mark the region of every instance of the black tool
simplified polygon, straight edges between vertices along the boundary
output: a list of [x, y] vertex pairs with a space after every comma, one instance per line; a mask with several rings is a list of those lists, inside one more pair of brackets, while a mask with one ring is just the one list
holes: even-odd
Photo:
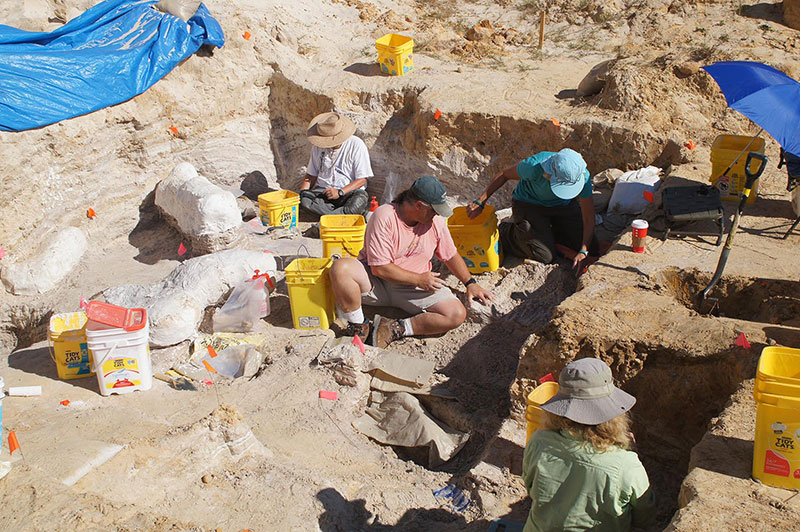
[[[755, 182], [762, 174], [767, 164], [767, 157], [761, 153], [755, 152], [749, 152], [745, 164], [745, 172], [746, 178], [744, 187], [741, 194], [739, 204], [733, 220], [731, 228], [724, 245], [714, 274], [710, 282], [706, 288], [699, 293], [699, 304], [702, 305], [704, 301], [709, 300], [716, 303], [715, 298], [709, 298], [708, 295], [717, 283], [721, 277], [731, 250], [736, 232], [738, 228], [739, 221], [752, 188]], [[761, 162], [756, 172], [751, 172], [750, 167], [752, 159], [757, 159]]]

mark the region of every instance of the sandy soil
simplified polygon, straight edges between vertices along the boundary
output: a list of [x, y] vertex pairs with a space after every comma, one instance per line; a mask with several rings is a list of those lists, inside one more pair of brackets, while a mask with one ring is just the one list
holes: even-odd
[[[387, 182], [399, 189], [424, 172], [439, 175], [457, 201], [466, 201], [483, 188], [491, 173], [541, 149], [575, 148], [585, 155], [591, 171], [658, 164], [675, 184], [709, 179], [711, 142], [718, 133], [753, 134], [757, 128], [726, 107], [723, 97], [699, 66], [721, 59], [758, 59], [800, 78], [800, 33], [782, 24], [780, 3], [617, 1], [515, 2], [506, 0], [458, 2], [213, 0], [206, 3], [225, 29], [227, 45], [209, 57], [193, 56], [143, 95], [121, 105], [33, 131], [2, 135], [0, 244], [9, 254], [3, 261], [27, 261], [60, 226], [78, 226], [86, 232], [91, 250], [55, 290], [33, 297], [0, 293], [0, 373], [8, 386], [43, 385], [42, 397], [4, 399], [4, 428], [15, 430], [26, 456], [0, 484], [0, 528], [7, 530], [386, 530], [486, 530], [494, 517], [523, 521], [529, 507], [519, 475], [524, 441], [523, 399], [533, 380], [581, 356], [598, 356], [610, 363], [621, 385], [639, 398], [633, 415], [639, 450], [659, 495], [659, 520], [652, 530], [697, 530], [711, 528], [722, 530], [789, 530], [800, 505], [788, 492], [763, 488], [748, 478], [754, 408], [747, 388], [761, 347], [772, 344], [799, 347], [797, 237], [781, 238], [794, 217], [785, 191], [786, 175], [771, 163], [762, 180], [758, 201], [746, 211], [721, 285], [719, 317], [697, 312], [691, 296], [708, 281], [721, 249], [705, 240], [650, 238], [645, 255], [633, 254], [626, 234], [577, 281], [566, 266], [529, 266], [513, 260], [480, 280], [499, 295], [495, 314], [472, 312], [464, 325], [442, 337], [399, 341], [397, 351], [433, 361], [459, 401], [427, 400], [424, 405], [450, 426], [470, 433], [470, 441], [454, 459], [436, 470], [421, 466], [414, 453], [379, 445], [356, 432], [350, 423], [364, 412], [368, 385], [338, 386], [330, 370], [312, 363], [332, 331], [293, 331], [285, 284], [274, 294], [268, 325], [270, 363], [259, 376], [180, 392], [157, 380], [149, 392], [101, 398], [94, 379], [59, 381], [43, 334], [50, 314], [76, 309], [79, 300], [121, 283], [155, 283], [192, 254], [177, 256], [182, 237], [159, 218], [152, 204], [152, 189], [179, 161], [189, 161], [216, 184], [246, 188], [251, 200], [262, 190], [299, 184], [308, 155], [304, 125], [316, 114], [334, 107], [350, 115], [369, 146], [376, 175], [369, 189], [381, 199]], [[0, 7], [0, 20], [23, 29], [49, 30], [94, 4], [92, 0], [38, 0]], [[389, 31], [415, 37], [415, 72], [400, 79], [381, 76], [375, 63], [374, 40]], [[318, 239], [278, 240], [252, 234], [241, 247], [273, 250], [282, 257], [321, 252]], [[576, 86], [594, 64], [614, 59], [603, 92], [577, 99]], [[702, 460], [709, 445], [723, 437], [736, 439], [726, 469]], [[431, 494], [451, 482], [463, 489], [472, 503], [461, 513]], [[188, 344], [153, 352], [154, 368], [160, 372], [189, 357]], [[539, 10], [549, 3], [545, 46], [537, 49]], [[491, 199], [498, 208], [508, 207], [510, 187]], [[657, 237], [660, 218], [657, 204], [647, 213]], [[338, 390], [338, 401], [319, 401], [318, 390]], [[750, 351], [732, 344], [741, 331], [751, 340]], [[767, 153], [774, 159], [778, 146], [768, 138]], [[93, 221], [84, 216], [89, 206], [99, 214]]]

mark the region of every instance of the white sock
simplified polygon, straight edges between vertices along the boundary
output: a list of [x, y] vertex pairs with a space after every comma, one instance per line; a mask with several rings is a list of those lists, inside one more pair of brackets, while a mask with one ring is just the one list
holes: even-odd
[[343, 318], [347, 320], [348, 322], [356, 324], [361, 324], [365, 321], [363, 312], [361, 307], [358, 307], [357, 309], [351, 312], [341, 312]]
[[413, 336], [414, 334], [412, 325], [411, 320], [411, 318], [408, 318], [401, 320], [403, 324], [404, 328], [404, 336]]

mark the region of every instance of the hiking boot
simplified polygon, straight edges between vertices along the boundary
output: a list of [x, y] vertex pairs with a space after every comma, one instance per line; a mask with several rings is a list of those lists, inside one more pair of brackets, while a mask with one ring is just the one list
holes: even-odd
[[394, 320], [379, 315], [375, 315], [372, 342], [373, 346], [384, 349], [391, 343], [404, 337], [405, 328], [400, 320]]
[[349, 322], [343, 333], [344, 336], [358, 336], [365, 345], [369, 336], [370, 330], [370, 324], [369, 320], [364, 321], [366, 322], [360, 324]]
[[523, 219], [515, 222], [515, 228], [519, 233], [520, 237], [527, 239], [531, 237], [531, 223], [527, 220]]

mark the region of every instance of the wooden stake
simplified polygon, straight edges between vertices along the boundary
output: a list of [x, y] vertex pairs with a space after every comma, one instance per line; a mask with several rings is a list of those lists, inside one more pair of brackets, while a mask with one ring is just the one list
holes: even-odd
[[539, 30], [539, 37], [538, 48], [540, 51], [543, 47], [545, 22], [547, 11], [545, 10], [540, 13]]

